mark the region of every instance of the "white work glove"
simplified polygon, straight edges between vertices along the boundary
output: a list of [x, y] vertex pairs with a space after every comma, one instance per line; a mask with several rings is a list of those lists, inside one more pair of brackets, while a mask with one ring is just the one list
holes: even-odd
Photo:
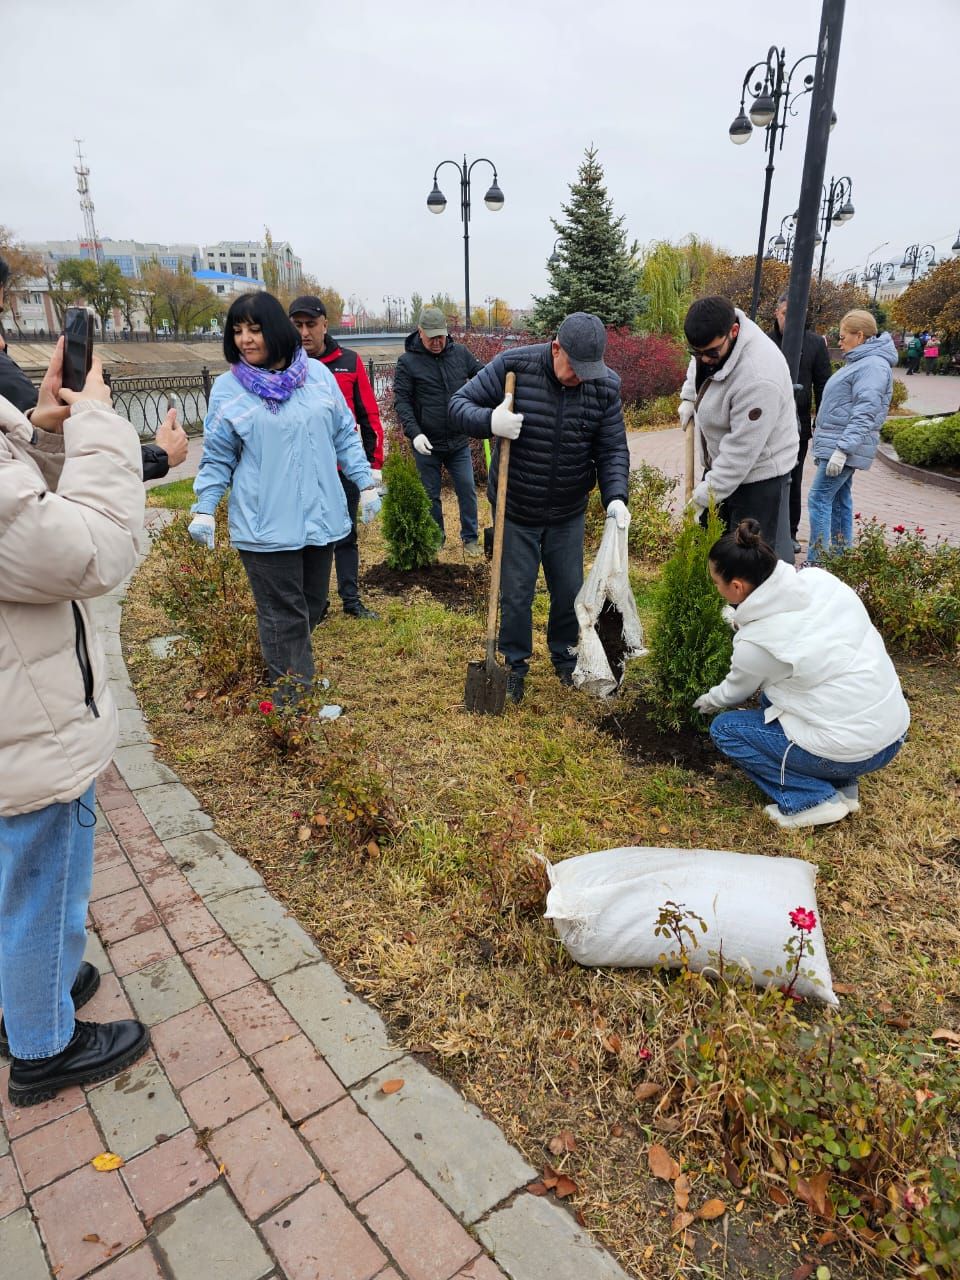
[[491, 430], [494, 435], [511, 440], [516, 440], [519, 436], [523, 421], [523, 415], [512, 412], [513, 400], [513, 393], [508, 393], [501, 404], [492, 411], [491, 422]]
[[433, 448], [432, 444], [425, 434], [421, 433], [413, 439], [413, 446], [416, 451], [422, 455], [428, 456], [433, 453]]
[[610, 502], [606, 509], [606, 514], [608, 519], [614, 519], [618, 529], [626, 529], [630, 526], [631, 515], [623, 500], [615, 499]]
[[736, 629], [736, 611], [733, 605], [727, 604], [721, 609], [721, 616], [724, 622], [732, 629]]
[[685, 428], [694, 416], [694, 406], [693, 402], [686, 400], [681, 400], [679, 405], [678, 414], [681, 427]]
[[826, 476], [834, 478], [840, 475], [847, 461], [847, 454], [839, 449], [835, 449], [826, 464]]
[[382, 500], [375, 487], [361, 491], [359, 505], [362, 522], [367, 525], [380, 512], [382, 505]]
[[188, 533], [192, 540], [210, 549], [214, 549], [215, 531], [215, 519], [213, 515], [195, 514], [188, 527]]
[[724, 709], [724, 704], [715, 701], [712, 696], [712, 691], [708, 691], [695, 700], [693, 704], [694, 709], [704, 715], [708, 715]]
[[377, 469], [372, 469], [372, 474], [374, 482], [374, 488], [378, 494], [382, 495], [383, 491], [382, 471]]
[[686, 510], [692, 514], [694, 522], [699, 525], [701, 521], [702, 516], [708, 507], [698, 502], [694, 496], [687, 504]]

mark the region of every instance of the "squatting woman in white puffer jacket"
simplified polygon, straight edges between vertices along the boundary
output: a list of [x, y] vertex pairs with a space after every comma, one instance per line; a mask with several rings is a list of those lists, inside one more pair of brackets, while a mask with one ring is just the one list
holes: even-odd
[[713, 545], [709, 559], [711, 577], [721, 595], [733, 607], [734, 645], [730, 671], [724, 680], [697, 699], [695, 706], [703, 715], [740, 704], [760, 690], [760, 708], [717, 715], [709, 730], [720, 751], [735, 761], [774, 802], [764, 810], [781, 827], [804, 827], [835, 822], [859, 810], [858, 777], [884, 767], [899, 751], [911, 719], [897, 674], [880, 637], [855, 591], [827, 572], [812, 566], [798, 571], [781, 561], [761, 538], [758, 522], [747, 519]]
[[75, 1022], [74, 1009], [94, 992], [100, 976], [83, 958], [86, 914], [93, 868], [94, 780], [111, 758], [118, 734], [117, 715], [109, 690], [106, 663], [87, 601], [118, 586], [135, 565], [144, 509], [139, 439], [133, 428], [111, 410], [110, 396], [97, 360], [81, 393], [60, 389], [62, 349], [59, 345], [31, 420], [0, 396], [0, 751], [0, 1005], [0, 1050], [12, 1056], [8, 1096], [17, 1107], [43, 1101], [67, 1086], [107, 1078], [142, 1054], [150, 1043], [145, 1028], [133, 1020], [102, 1024]]

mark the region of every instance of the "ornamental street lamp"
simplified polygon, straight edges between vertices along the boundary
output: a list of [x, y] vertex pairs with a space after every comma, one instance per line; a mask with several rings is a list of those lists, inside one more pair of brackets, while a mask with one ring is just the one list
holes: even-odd
[[[796, 212], [791, 215], [787, 215], [781, 220], [780, 231], [768, 241], [768, 251], [765, 256], [767, 260], [774, 259], [789, 264], [793, 254], [797, 216]], [[818, 229], [815, 234], [814, 243], [819, 246], [822, 238]]]
[[855, 210], [851, 200], [852, 192], [852, 180], [845, 176], [838, 179], [830, 178], [829, 189], [824, 185], [821, 206], [820, 223], [823, 229], [818, 277], [818, 288], [822, 286], [827, 241], [832, 225], [842, 226], [854, 216]]
[[[906, 247], [900, 269], [904, 271], [910, 271], [910, 282], [913, 283], [921, 267], [926, 268], [935, 264], [936, 259], [934, 246], [929, 244], [921, 247], [917, 243]], [[960, 244], [960, 233], [958, 233], [958, 244]]]
[[[752, 134], [753, 126], [766, 129], [765, 149], [768, 153], [750, 312], [750, 318], [755, 319], [759, 301], [767, 219], [774, 166], [774, 154], [778, 147], [782, 149], [788, 113], [796, 116], [795, 102], [813, 88], [814, 76], [806, 73], [803, 78], [803, 87], [791, 96], [792, 77], [801, 63], [816, 60], [816, 55], [804, 55], [787, 71], [785, 49], [771, 46], [765, 60], [753, 64], [747, 71], [743, 80], [739, 113], [729, 129], [730, 140], [736, 144], [744, 144]], [[748, 87], [754, 96], [748, 115], [744, 109]], [[758, 77], [750, 88], [751, 78]], [[831, 120], [831, 129], [835, 121], [835, 113]]]
[[895, 279], [897, 271], [896, 265], [891, 262], [878, 262], [866, 268], [860, 279], [861, 284], [868, 286], [873, 283], [873, 301], [876, 302], [880, 282], [889, 283]]
[[485, 206], [492, 212], [500, 212], [504, 203], [504, 196], [498, 185], [496, 166], [489, 159], [481, 157], [468, 164], [465, 155], [462, 166], [454, 160], [445, 160], [436, 167], [433, 177], [433, 188], [427, 199], [427, 207], [432, 213], [441, 214], [446, 207], [447, 202], [437, 183], [437, 176], [440, 168], [447, 164], [453, 165], [460, 177], [461, 198], [460, 211], [463, 224], [465, 293], [465, 324], [468, 331], [471, 327], [469, 284], [469, 246], [470, 188], [472, 168], [479, 163], [489, 164], [493, 173], [493, 180], [484, 198]]
[[[556, 267], [560, 265], [562, 260], [558, 251], [558, 247], [562, 237], [558, 237], [554, 243], [552, 252], [548, 260], [548, 267]], [[960, 234], [958, 234], [958, 241], [960, 241]], [[957, 250], [960, 251], [960, 245]]]
[[960, 232], [959, 230], [956, 239], [951, 247], [951, 252], [954, 254], [960, 254]]

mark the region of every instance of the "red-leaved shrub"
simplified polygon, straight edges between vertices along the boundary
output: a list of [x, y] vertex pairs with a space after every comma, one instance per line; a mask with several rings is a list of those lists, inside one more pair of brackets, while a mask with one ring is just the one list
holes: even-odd
[[637, 335], [622, 327], [621, 329], [608, 329], [605, 363], [620, 375], [622, 385], [621, 396], [624, 405], [641, 404], [658, 397], [675, 393], [682, 384], [688, 364], [686, 353], [676, 341], [662, 335]]

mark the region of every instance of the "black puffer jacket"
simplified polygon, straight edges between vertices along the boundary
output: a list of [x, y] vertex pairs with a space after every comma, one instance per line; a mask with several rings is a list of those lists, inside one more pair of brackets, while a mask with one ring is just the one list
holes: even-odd
[[404, 431], [411, 441], [420, 433], [425, 434], [439, 456], [462, 447], [468, 442], [463, 431], [456, 429], [448, 419], [448, 408], [452, 395], [483, 367], [465, 346], [448, 338], [441, 353], [435, 356], [424, 347], [418, 331], [414, 331], [405, 340], [405, 352], [398, 361], [394, 381], [395, 410]]
[[[795, 392], [795, 396], [801, 435], [808, 440], [812, 435], [813, 397], [819, 410], [824, 388], [832, 373], [832, 367], [825, 340], [812, 329], [806, 329], [804, 334], [797, 382], [803, 389]], [[783, 335], [776, 321], [769, 332], [770, 338], [782, 349]]]
[[[606, 379], [565, 387], [555, 377], [550, 343], [513, 349], [496, 356], [472, 381], [454, 395], [450, 405], [450, 422], [472, 437], [491, 438], [491, 410], [503, 401], [506, 372], [516, 373], [515, 411], [525, 415], [521, 433], [511, 445], [506, 514], [515, 523], [528, 526], [560, 524], [584, 512], [590, 492], [599, 478], [603, 506], [615, 499], [628, 500], [629, 455], [620, 397], [620, 377], [608, 368]], [[499, 441], [496, 442], [488, 486], [491, 502], [495, 499]]]

